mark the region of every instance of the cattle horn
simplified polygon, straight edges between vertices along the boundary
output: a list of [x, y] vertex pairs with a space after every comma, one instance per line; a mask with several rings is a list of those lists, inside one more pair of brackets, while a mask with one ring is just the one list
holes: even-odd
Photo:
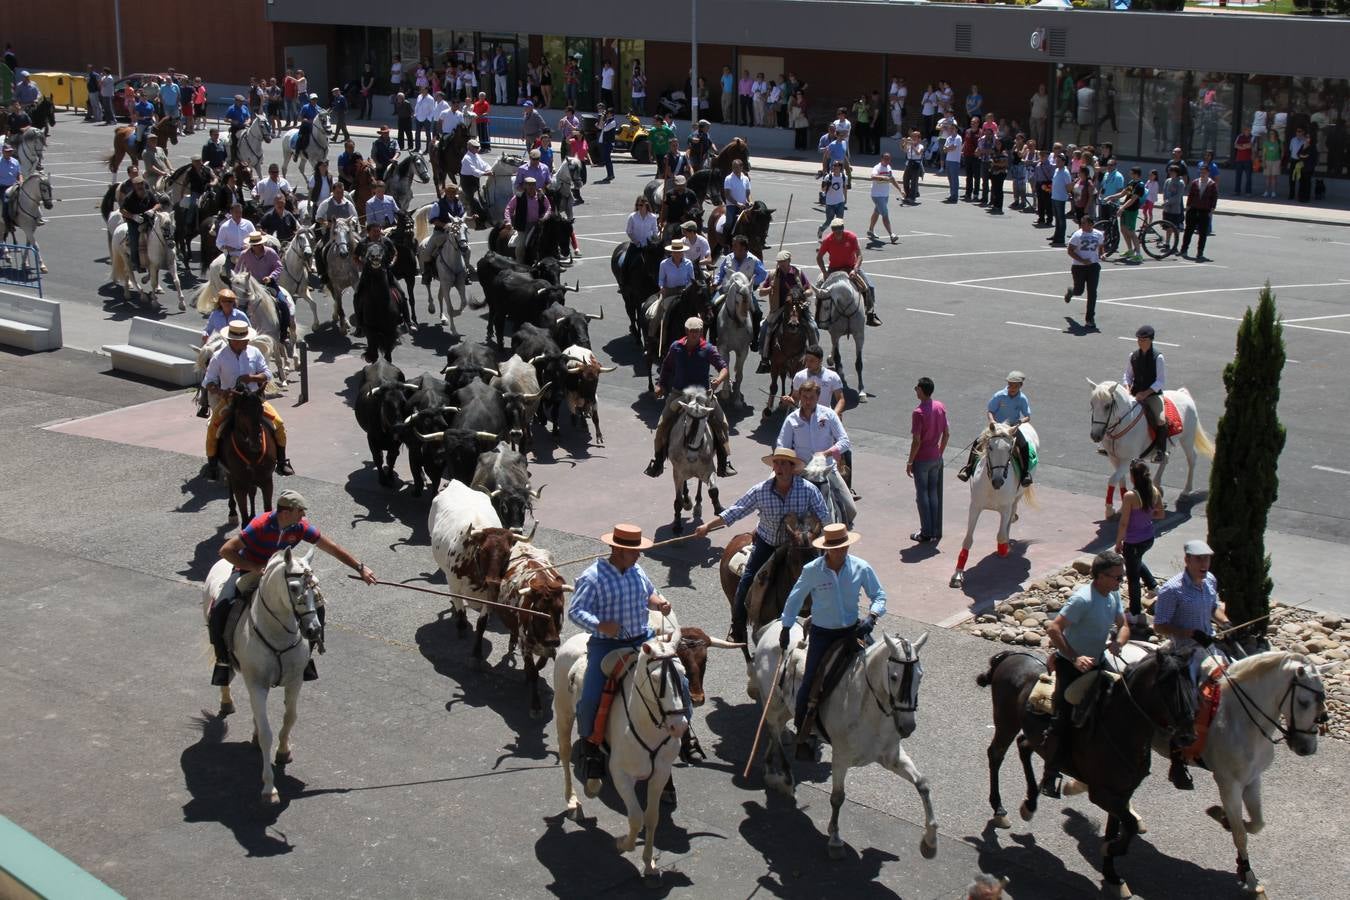
[[445, 414], [457, 414], [461, 411], [459, 407], [446, 405], [438, 408], [437, 412]]
[[611, 366], [607, 367], [603, 366], [599, 366], [599, 373], [609, 373], [617, 370], [618, 366]]
[[405, 390], [419, 390], [422, 386], [416, 383], [408, 382], [401, 382], [400, 387]]
[[441, 370], [441, 374], [449, 374], [457, 371], [461, 367], [457, 365], [447, 365]]
[[709, 636], [708, 641], [710, 647], [722, 649], [743, 649], [747, 644], [730, 642], [722, 639]]
[[372, 388], [367, 396], [374, 397], [378, 395], [381, 390], [386, 386], [384, 385], [377, 385]]
[[418, 436], [422, 441], [431, 443], [443, 440], [445, 432], [441, 431], [430, 435], [424, 435], [417, 432]]
[[543, 489], [547, 486], [546, 484], [541, 486], [536, 490], [530, 490], [529, 494], [532, 499], [536, 501], [540, 501]]
[[571, 584], [565, 583], [561, 585], [561, 590], [564, 592], [575, 592], [575, 587]]
[[565, 292], [569, 291], [576, 292], [580, 292], [579, 280], [577, 281], [574, 286], [570, 288], [564, 284], [562, 286]]
[[569, 361], [566, 367], [567, 373], [572, 374], [578, 373], [584, 369], [585, 365], [578, 361]]
[[528, 585], [523, 587], [519, 588], [517, 592], [520, 597], [525, 597], [530, 593], [531, 589]]
[[544, 294], [550, 289], [546, 287], [542, 287], [535, 291], [535, 296], [539, 296]]
[[603, 307], [601, 307], [599, 314], [584, 314], [586, 319], [591, 321], [600, 320], [604, 320]]
[[498, 488], [493, 490], [489, 494], [490, 498], [495, 499], [499, 497], [503, 493], [502, 489]]
[[500, 377], [499, 371], [493, 368], [481, 367], [481, 372], [488, 374], [493, 377]]
[[488, 442], [494, 445], [499, 442], [499, 436], [494, 433], [480, 431], [476, 431], [475, 436], [478, 440]]
[[547, 360], [547, 354], [538, 354], [529, 361], [530, 366], [536, 365]]

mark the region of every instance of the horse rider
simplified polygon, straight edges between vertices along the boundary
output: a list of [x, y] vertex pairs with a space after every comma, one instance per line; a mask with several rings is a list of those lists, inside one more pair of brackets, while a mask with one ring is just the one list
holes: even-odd
[[187, 200], [187, 208], [191, 211], [194, 221], [197, 217], [201, 197], [210, 191], [216, 183], [216, 174], [204, 164], [201, 155], [193, 155], [190, 160], [190, 164], [185, 176], [185, 186], [184, 195]]
[[[862, 255], [856, 234], [845, 229], [845, 221], [841, 218], [835, 218], [830, 224], [830, 233], [821, 242], [816, 255], [816, 261], [821, 273], [821, 282], [831, 273], [838, 271], [847, 271], [852, 284], [863, 294], [866, 312], [866, 325], [879, 327], [882, 323], [875, 311], [875, 291], [870, 279], [862, 269]], [[827, 268], [825, 260], [828, 255], [829, 261]]]
[[[785, 603], [781, 617], [780, 648], [786, 655], [790, 643], [792, 627], [807, 598], [811, 601], [807, 651], [795, 704], [794, 717], [798, 759], [814, 759], [808, 728], [803, 731], [818, 668], [832, 646], [843, 639], [868, 643], [878, 618], [885, 614], [887, 595], [872, 567], [865, 560], [850, 553], [849, 547], [862, 537], [841, 523], [830, 523], [811, 544], [824, 553], [804, 566]], [[860, 622], [858, 612], [860, 595], [865, 593], [870, 603], [868, 616]]]
[[123, 199], [120, 205], [120, 212], [127, 227], [127, 248], [133, 272], [145, 272], [146, 268], [142, 262], [140, 252], [140, 235], [141, 227], [146, 224], [144, 217], [159, 207], [157, 197], [150, 192], [143, 176], [137, 175], [132, 179], [133, 191]]
[[280, 244], [284, 246], [291, 241], [300, 228], [299, 222], [295, 215], [286, 208], [285, 197], [279, 194], [274, 198], [272, 208], [264, 215], [260, 219], [257, 226], [260, 231], [275, 237]]
[[129, 113], [135, 124], [134, 141], [135, 146], [145, 146], [145, 139], [148, 133], [158, 122], [159, 118], [152, 103], [147, 99], [142, 91], [137, 91], [135, 95], [136, 99]]
[[333, 182], [331, 195], [323, 201], [314, 212], [314, 221], [320, 236], [316, 243], [314, 256], [317, 273], [326, 284], [327, 278], [327, 269], [326, 250], [333, 222], [340, 219], [345, 220], [357, 217], [357, 211], [353, 202], [347, 197], [341, 181]]
[[735, 159], [732, 163], [732, 172], [725, 177], [723, 182], [724, 210], [725, 214], [722, 241], [724, 245], [729, 244], [734, 233], [740, 214], [752, 201], [750, 177], [744, 173], [742, 161]]
[[[1059, 774], [1062, 767], [1070, 758], [1068, 743], [1072, 722], [1072, 712], [1063, 696], [1071, 684], [1084, 674], [1102, 666], [1106, 650], [1118, 655], [1131, 636], [1120, 597], [1120, 586], [1125, 574], [1124, 558], [1110, 549], [1095, 555], [1090, 570], [1091, 582], [1078, 586], [1045, 630], [1055, 651], [1052, 657], [1055, 682], [1053, 694], [1053, 717], [1045, 735], [1055, 743], [1047, 757], [1040, 792], [1050, 798], [1060, 798]], [[1116, 629], [1115, 639], [1110, 639], [1113, 625]]]
[[[797, 406], [800, 401], [800, 390], [807, 380], [814, 380], [820, 385], [819, 398], [842, 421], [847, 401], [841, 377], [833, 370], [824, 365], [824, 351], [816, 342], [807, 346], [803, 354], [804, 367], [793, 376], [791, 392], [780, 399], [780, 406], [787, 408]], [[852, 500], [856, 502], [862, 498], [853, 488], [853, 460], [851, 447], [841, 453], [840, 460], [845, 466], [844, 481], [849, 488]]]
[[[378, 221], [368, 220], [366, 224], [367, 232], [366, 237], [357, 243], [354, 252], [354, 257], [358, 270], [364, 267], [366, 252], [371, 245], [378, 243], [384, 247], [383, 265], [387, 269], [392, 271], [398, 256], [397, 248], [390, 237], [384, 233], [384, 226]], [[397, 290], [396, 286], [391, 282], [391, 289]]]
[[685, 257], [686, 247], [682, 240], [675, 240], [664, 248], [670, 256], [662, 260], [658, 268], [658, 283], [661, 299], [680, 295], [688, 285], [695, 280], [696, 272], [693, 263]]
[[[1227, 656], [1214, 645], [1214, 622], [1226, 627], [1231, 624], [1219, 595], [1216, 576], [1210, 571], [1213, 551], [1204, 540], [1187, 541], [1184, 546], [1184, 569], [1159, 587], [1154, 608], [1154, 629], [1159, 635], [1170, 639], [1173, 651], [1190, 654], [1190, 672], [1192, 683], [1199, 684], [1202, 664], [1206, 657], [1212, 656], [1222, 662], [1227, 662]], [[1171, 746], [1169, 779], [1178, 790], [1193, 790], [1193, 782], [1186, 765], [1181, 747]]]
[[225, 169], [220, 172], [215, 189], [215, 207], [217, 211], [217, 225], [228, 217], [231, 209], [237, 203], [242, 207], [244, 195], [238, 186], [238, 177], [232, 169]]
[[275, 299], [278, 316], [279, 333], [284, 337], [289, 333], [291, 317], [295, 311], [290, 308], [292, 302], [289, 296], [283, 293], [279, 281], [283, 268], [281, 259], [277, 251], [267, 245], [265, 235], [260, 231], [255, 230], [246, 238], [246, 248], [239, 258], [239, 266], [270, 291]]
[[216, 242], [217, 248], [227, 256], [221, 273], [228, 278], [243, 252], [247, 237], [256, 230], [251, 221], [243, 217], [243, 204], [237, 201], [232, 204], [228, 217], [217, 227]]
[[386, 126], [381, 126], [378, 130], [376, 138], [371, 147], [370, 158], [374, 162], [376, 177], [380, 179], [384, 178], [390, 165], [399, 157], [399, 149], [390, 135], [390, 129]]
[[705, 119], [700, 119], [696, 129], [688, 138], [686, 154], [691, 170], [697, 172], [705, 168], [711, 158], [718, 152], [709, 131], [710, 123]]
[[[757, 344], [752, 344], [752, 350], [758, 349], [762, 356], [756, 374], [766, 374], [771, 371], [770, 355], [773, 339], [787, 309], [789, 299], [796, 293], [808, 294], [811, 289], [808, 277], [792, 264], [791, 251], [781, 250], [776, 254], [776, 264], [774, 270], [760, 287], [758, 293], [767, 296], [769, 301], [769, 310], [761, 333], [757, 327]], [[812, 336], [811, 344], [819, 344], [819, 330], [808, 303], [804, 310], [806, 324]]]
[[[201, 342], [204, 346], [214, 336], [234, 322], [240, 322], [247, 326], [251, 326], [251, 322], [245, 312], [238, 308], [237, 295], [229, 288], [224, 288], [218, 292], [216, 300], [216, 307], [209, 316], [202, 331]], [[200, 416], [205, 419], [208, 415], [203, 411]]]
[[481, 143], [477, 137], [469, 139], [467, 149], [462, 159], [459, 176], [464, 195], [464, 202], [471, 216], [481, 224], [486, 224], [486, 212], [483, 208], [479, 195], [480, 184], [479, 179], [491, 172], [492, 165], [479, 154]]
[[382, 228], [390, 228], [397, 224], [400, 210], [395, 201], [386, 194], [386, 183], [381, 180], [377, 180], [372, 183], [373, 194], [367, 201], [365, 215], [367, 222], [375, 221], [380, 224]]
[[686, 256], [694, 265], [698, 277], [704, 277], [710, 272], [713, 265], [710, 246], [706, 237], [698, 232], [698, 224], [692, 220], [686, 220], [681, 226]]
[[268, 169], [268, 177], [257, 183], [253, 189], [253, 194], [259, 204], [260, 208], [270, 209], [276, 197], [281, 196], [285, 199], [288, 208], [293, 208], [292, 185], [285, 179], [281, 177], [279, 167], [276, 163], [271, 163]]
[[687, 154], [679, 148], [678, 139], [672, 137], [669, 149], [661, 158], [659, 162], [664, 176], [664, 184], [666, 191], [670, 191], [677, 183], [677, 179], [686, 179], [686, 175], [692, 170]]
[[810, 514], [823, 523], [828, 521], [828, 512], [822, 496], [816, 487], [801, 477], [806, 465], [793, 450], [781, 446], [760, 459], [773, 470], [773, 475], [755, 485], [721, 513], [697, 528], [694, 535], [702, 538], [710, 531], [733, 523], [753, 512], [759, 512], [758, 525], [752, 539], [751, 550], [735, 592], [728, 641], [745, 642], [748, 613], [745, 598], [755, 577], [772, 556], [784, 539], [783, 518], [790, 513], [801, 519]]
[[145, 139], [145, 148], [142, 154], [141, 164], [143, 172], [156, 192], [163, 190], [166, 181], [171, 174], [166, 152], [158, 146], [158, 137], [154, 134], [148, 134]]
[[514, 186], [517, 191], [522, 190], [528, 179], [533, 178], [541, 191], [546, 189], [552, 177], [552, 172], [541, 162], [542, 154], [538, 147], [533, 147], [529, 152], [529, 162], [517, 167], [514, 177]]
[[729, 374], [726, 364], [713, 344], [704, 339], [704, 324], [701, 318], [693, 315], [684, 321], [686, 335], [672, 343], [661, 364], [654, 395], [658, 400], [666, 395], [667, 401], [654, 434], [654, 455], [644, 473], [653, 478], [661, 476], [666, 458], [670, 431], [681, 412], [679, 404], [684, 389], [691, 386], [711, 391], [713, 408], [708, 418], [715, 443], [718, 477], [731, 477], [737, 473], [730, 459], [729, 428], [723, 411], [716, 398], [716, 393]]
[[[1029, 446], [1019, 426], [1030, 422], [1031, 412], [1029, 400], [1021, 389], [1026, 377], [1022, 372], [1015, 370], [1008, 373], [1005, 387], [994, 394], [987, 405], [986, 414], [989, 425], [1003, 424], [1015, 427], [1015, 445], [1017, 463], [1021, 471], [1021, 485], [1025, 487], [1034, 483], [1030, 467], [1030, 455]], [[971, 477], [982, 447], [978, 439], [972, 443], [966, 464], [957, 472], [957, 478], [964, 483]]]
[[235, 94], [231, 105], [227, 107], [222, 117], [228, 124], [229, 142], [229, 160], [239, 161], [238, 144], [238, 136], [252, 121], [253, 115], [242, 94]]
[[1137, 349], [1131, 353], [1122, 378], [1123, 383], [1142, 407], [1149, 424], [1155, 429], [1152, 443], [1139, 457], [1161, 463], [1167, 458], [1168, 429], [1164, 412], [1165, 366], [1163, 354], [1154, 349], [1155, 329], [1150, 325], [1143, 325], [1136, 330]]
[[355, 143], [350, 137], [344, 141], [343, 150], [338, 156], [337, 162], [338, 177], [349, 190], [355, 187], [357, 166], [362, 162], [363, 158], [355, 148]]
[[31, 118], [28, 112], [17, 99], [13, 99], [10, 104], [6, 118], [6, 134], [11, 135], [16, 138], [24, 131], [32, 126]]
[[716, 309], [725, 292], [726, 280], [734, 272], [738, 272], [745, 276], [750, 283], [752, 338], [750, 348], [752, 352], [759, 348], [760, 330], [762, 315], [760, 308], [758, 288], [768, 279], [768, 274], [761, 260], [749, 250], [748, 238], [742, 234], [736, 234], [731, 241], [732, 253], [721, 256], [713, 281], [713, 305]]
[[823, 453], [827, 460], [827, 479], [836, 500], [840, 518], [845, 525], [851, 526], [857, 514], [851, 492], [838, 469], [837, 461], [851, 449], [851, 442], [841, 420], [831, 407], [819, 403], [822, 391], [820, 382], [808, 377], [797, 391], [797, 407], [786, 416], [777, 438], [776, 446], [792, 449], [806, 464], [818, 453]]
[[534, 228], [551, 215], [551, 206], [547, 197], [540, 188], [536, 177], [529, 176], [524, 179], [524, 191], [513, 196], [506, 206], [506, 220], [503, 226], [505, 230], [504, 238], [509, 242], [514, 236], [514, 253], [517, 261], [524, 262], [527, 250]]
[[[235, 600], [246, 598], [256, 589], [268, 562], [275, 553], [297, 545], [302, 541], [313, 544], [357, 572], [366, 584], [376, 584], [376, 574], [343, 547], [323, 534], [306, 518], [307, 502], [298, 492], [288, 489], [281, 492], [275, 510], [258, 515], [220, 548], [219, 556], [234, 565], [234, 573], [211, 610], [208, 619], [208, 635], [216, 653], [211, 682], [214, 686], [227, 686], [233, 676], [225, 634], [230, 607]], [[312, 657], [307, 664], [303, 677], [307, 682], [318, 678]], [[321, 604], [317, 609], [321, 627], [324, 619], [324, 608]]]
[[41, 98], [40, 89], [36, 83], [31, 80], [30, 73], [26, 70], [21, 70], [17, 73], [18, 81], [14, 82], [12, 89], [13, 100], [18, 103], [25, 112], [31, 112]]
[[654, 545], [636, 525], [620, 523], [598, 538], [611, 548], [609, 557], [595, 561], [576, 578], [568, 610], [568, 618], [591, 636], [587, 645], [587, 664], [577, 707], [578, 733], [585, 743], [584, 775], [587, 780], [604, 778], [605, 764], [601, 742], [593, 740], [597, 713], [607, 678], [601, 666], [604, 657], [615, 650], [638, 648], [653, 635], [648, 623], [650, 610], [669, 615], [672, 606], [657, 590], [638, 562], [641, 552]]
[[683, 174], [675, 175], [673, 186], [665, 190], [658, 218], [662, 230], [670, 223], [697, 219], [698, 198], [687, 186], [687, 179]]
[[[213, 482], [219, 478], [218, 439], [219, 430], [231, 407], [232, 391], [238, 386], [250, 393], [258, 393], [272, 377], [262, 352], [249, 343], [257, 336], [256, 331], [244, 323], [235, 321], [228, 325], [226, 346], [216, 352], [207, 367], [202, 383], [211, 398], [212, 414], [206, 436], [206, 453], [208, 461], [208, 476]], [[286, 435], [283, 421], [269, 402], [263, 401], [262, 412], [271, 426], [276, 440], [276, 473], [285, 476], [293, 475], [295, 471], [286, 457]]]
[[0, 211], [3, 215], [3, 221], [8, 228], [12, 223], [9, 207], [9, 194], [11, 190], [21, 184], [23, 179], [20, 164], [14, 155], [14, 147], [6, 142], [3, 146], [3, 155], [0, 159]]
[[634, 210], [628, 215], [625, 225], [625, 234], [629, 241], [629, 247], [624, 250], [619, 263], [621, 282], [626, 283], [630, 280], [631, 272], [640, 266], [644, 254], [640, 251], [658, 242], [661, 231], [661, 223], [651, 211], [649, 198], [644, 194], [636, 197], [634, 203]]
[[309, 145], [314, 122], [321, 110], [318, 104], [318, 95], [310, 92], [304, 105], [300, 107], [296, 146], [296, 155], [303, 155]]
[[201, 151], [201, 159], [206, 166], [213, 171], [217, 172], [224, 168], [229, 159], [228, 150], [220, 137], [218, 127], [211, 127], [208, 132], [208, 139], [204, 144]]

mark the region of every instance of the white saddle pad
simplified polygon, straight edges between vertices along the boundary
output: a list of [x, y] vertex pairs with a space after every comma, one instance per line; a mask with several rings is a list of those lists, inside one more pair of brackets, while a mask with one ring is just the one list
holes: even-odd
[[733, 555], [728, 562], [729, 571], [739, 579], [743, 574], [745, 567], [748, 562], [753, 544], [748, 544]]

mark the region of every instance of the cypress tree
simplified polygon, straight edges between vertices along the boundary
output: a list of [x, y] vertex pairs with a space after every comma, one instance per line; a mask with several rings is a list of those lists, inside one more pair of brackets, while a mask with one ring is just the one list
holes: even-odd
[[[1224, 369], [1223, 378], [1227, 394], [1223, 416], [1218, 422], [1207, 506], [1208, 541], [1214, 552], [1213, 567], [1230, 620], [1238, 625], [1268, 614], [1273, 584], [1264, 543], [1268, 512], [1278, 495], [1278, 460], [1287, 436], [1277, 414], [1281, 376], [1286, 358], [1282, 326], [1277, 313], [1274, 295], [1267, 281], [1255, 309], [1248, 308], [1237, 332], [1235, 358]], [[1264, 634], [1265, 622], [1252, 626], [1251, 634]]]

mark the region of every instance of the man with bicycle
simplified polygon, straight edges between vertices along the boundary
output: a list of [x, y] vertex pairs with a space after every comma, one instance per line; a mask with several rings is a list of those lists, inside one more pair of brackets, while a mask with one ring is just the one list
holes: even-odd
[[1142, 178], [1142, 170], [1138, 167], [1132, 167], [1130, 171], [1130, 179], [1121, 189], [1104, 198], [1103, 207], [1108, 209], [1107, 204], [1118, 203], [1119, 229], [1120, 235], [1124, 240], [1126, 251], [1122, 258], [1123, 262], [1142, 262], [1141, 248], [1137, 232], [1138, 214], [1147, 191], [1146, 185]]

